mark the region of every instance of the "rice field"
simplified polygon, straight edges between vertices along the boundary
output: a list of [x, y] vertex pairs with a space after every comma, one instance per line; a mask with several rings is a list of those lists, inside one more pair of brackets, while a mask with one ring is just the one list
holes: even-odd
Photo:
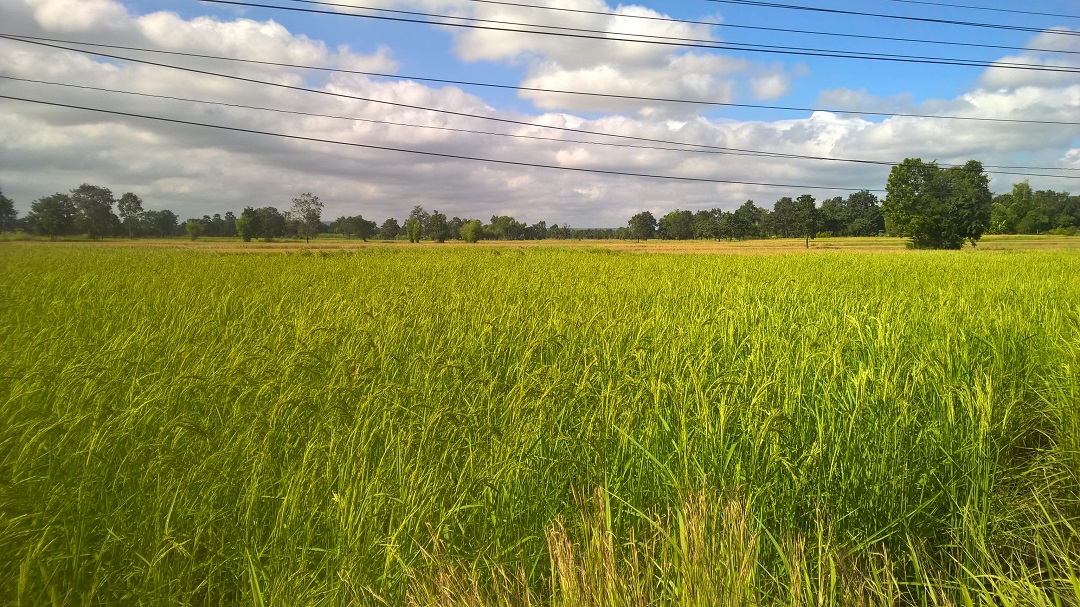
[[832, 252], [743, 255], [635, 254], [603, 248], [371, 246], [352, 250], [239, 255], [213, 250], [91, 244], [6, 243], [0, 253], [0, 603], [8, 605], [716, 605], [1080, 605], [1080, 258], [1075, 251]]

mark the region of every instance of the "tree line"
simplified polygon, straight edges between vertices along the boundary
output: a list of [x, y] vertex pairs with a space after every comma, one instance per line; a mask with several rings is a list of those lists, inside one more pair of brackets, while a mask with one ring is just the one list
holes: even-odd
[[22, 230], [52, 238], [82, 234], [92, 239], [107, 237], [238, 237], [246, 241], [285, 238], [315, 238], [327, 232], [347, 238], [444, 242], [494, 240], [596, 239], [735, 240], [766, 238], [804, 238], [808, 247], [811, 238], [838, 236], [904, 236], [917, 248], [959, 248], [965, 241], [974, 243], [984, 234], [1044, 234], [1074, 235], [1080, 227], [1080, 196], [1048, 190], [1033, 191], [1027, 181], [1015, 184], [1010, 192], [993, 197], [980, 162], [946, 168], [917, 159], [908, 159], [891, 169], [884, 201], [867, 190], [818, 202], [811, 194], [779, 198], [769, 210], [749, 200], [734, 210], [673, 210], [657, 218], [649, 211], [636, 212], [623, 227], [582, 229], [541, 221], [529, 225], [504, 214], [487, 220], [453, 217], [416, 205], [402, 223], [392, 216], [379, 224], [360, 215], [339, 217], [330, 223], [322, 221], [323, 202], [313, 193], [300, 194], [285, 212], [271, 206], [244, 208], [239, 217], [230, 212], [179, 221], [179, 216], [170, 210], [144, 209], [142, 198], [128, 191], [117, 200], [108, 188], [87, 184], [34, 201], [27, 216], [18, 218], [13, 202], [0, 193], [0, 231]]

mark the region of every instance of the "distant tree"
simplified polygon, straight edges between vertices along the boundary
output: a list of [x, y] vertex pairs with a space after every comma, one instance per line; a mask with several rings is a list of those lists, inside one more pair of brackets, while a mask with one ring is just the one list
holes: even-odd
[[548, 229], [546, 221], [542, 220], [531, 225], [526, 228], [524, 236], [526, 240], [544, 240], [548, 238]]
[[292, 200], [293, 205], [291, 215], [298, 223], [298, 234], [308, 242], [318, 235], [321, 222], [321, 213], [324, 205], [316, 195], [307, 192]]
[[448, 224], [450, 232], [449, 239], [457, 240], [461, 240], [461, 233], [460, 231], [466, 220], [456, 216], [448, 220]]
[[806, 248], [809, 248], [809, 240], [815, 236], [818, 230], [818, 210], [815, 203], [815, 199], [812, 196], [803, 194], [795, 202], [793, 221], [793, 228], [797, 234], [805, 237]]
[[525, 238], [526, 225], [522, 222], [517, 221], [514, 217], [505, 215], [499, 216], [492, 215], [490, 223], [486, 229], [490, 237], [499, 240], [519, 240]]
[[795, 229], [795, 201], [790, 197], [782, 197], [775, 202], [773, 209], [768, 215], [768, 226], [770, 232], [782, 238], [791, 238], [797, 236], [802, 236]]
[[8, 232], [13, 230], [18, 220], [17, 213], [14, 207], [14, 202], [5, 196], [0, 191], [0, 234]]
[[422, 224], [420, 220], [416, 218], [410, 217], [406, 222], [404, 228], [410, 243], [417, 243], [421, 241], [422, 235]]
[[845, 224], [843, 235], [850, 236], [875, 236], [885, 230], [885, 223], [878, 198], [866, 189], [850, 194], [843, 202], [843, 216]]
[[647, 211], [643, 211], [632, 216], [628, 223], [628, 228], [632, 237], [636, 240], [647, 240], [656, 236], [657, 222], [651, 212]]
[[461, 237], [465, 242], [474, 243], [484, 238], [483, 224], [480, 220], [474, 219], [465, 222], [460, 228]]
[[761, 236], [761, 230], [766, 212], [764, 209], [757, 207], [752, 200], [748, 200], [733, 212], [730, 221], [730, 232], [733, 238], [739, 240]]
[[331, 227], [332, 231], [343, 234], [347, 238], [356, 237], [360, 238], [365, 242], [377, 232], [377, 223], [365, 219], [360, 215], [355, 216], [347, 217], [343, 216], [334, 221]]
[[206, 226], [203, 222], [196, 219], [188, 219], [185, 225], [186, 232], [191, 241], [197, 240], [200, 235], [202, 235], [206, 228]]
[[887, 186], [887, 197], [882, 208], [894, 231], [910, 239], [915, 248], [960, 249], [966, 239], [974, 245], [990, 224], [992, 196], [988, 188], [988, 179], [979, 161], [970, 161], [963, 166], [941, 169], [933, 162], [925, 163], [919, 159], [907, 158], [902, 164], [892, 167]]
[[569, 224], [564, 224], [561, 226], [556, 223], [551, 226], [548, 230], [548, 237], [552, 239], [567, 239], [571, 237], [571, 230]]
[[240, 216], [236, 221], [235, 226], [238, 236], [240, 236], [244, 242], [249, 242], [254, 238], [260, 238], [262, 229], [260, 216], [253, 207], [249, 206], [243, 209]]
[[159, 237], [167, 237], [172, 235], [176, 232], [178, 224], [178, 216], [170, 210], [166, 209], [161, 211], [153, 210], [144, 211], [143, 216], [146, 228], [153, 234]]
[[409, 217], [405, 225], [405, 230], [410, 241], [419, 243], [426, 233], [427, 224], [430, 218], [430, 214], [420, 205], [416, 205], [410, 213]]
[[821, 231], [833, 236], [847, 235], [848, 225], [846, 213], [844, 206], [844, 199], [841, 197], [833, 197], [823, 201], [819, 209], [819, 226]]
[[735, 233], [735, 213], [722, 211], [717, 208], [715, 211], [717, 218], [717, 235], [718, 240], [731, 240], [736, 238]]
[[425, 233], [426, 225], [431, 215], [420, 205], [416, 205], [410, 214], [405, 224], [405, 230], [408, 236], [410, 243], [416, 243], [420, 242]]
[[694, 213], [692, 222], [693, 236], [696, 239], [710, 239], [719, 238], [719, 227], [718, 216], [715, 211], [701, 210]]
[[27, 216], [27, 220], [36, 233], [49, 236], [53, 241], [59, 236], [71, 234], [74, 230], [77, 213], [77, 209], [68, 195], [57, 193], [50, 196], [41, 198], [31, 203], [30, 211]]
[[287, 227], [287, 220], [286, 216], [274, 207], [262, 207], [254, 210], [255, 216], [257, 220], [256, 225], [258, 229], [257, 235], [267, 242], [271, 241], [275, 238], [283, 237], [286, 233]]
[[436, 210], [430, 216], [428, 221], [427, 230], [429, 237], [439, 243], [443, 243], [450, 237], [450, 228], [446, 216]]
[[121, 197], [117, 203], [117, 208], [120, 218], [123, 231], [129, 238], [135, 238], [142, 235], [144, 223], [144, 211], [141, 199], [133, 193], [127, 192]]
[[77, 227], [92, 239], [98, 239], [109, 234], [119, 225], [119, 221], [112, 211], [114, 199], [110, 189], [85, 183], [71, 191], [71, 200], [77, 210]]
[[391, 217], [384, 221], [379, 230], [380, 237], [385, 240], [394, 240], [401, 232], [401, 228], [398, 222], [395, 218]]
[[242, 215], [236, 219], [234, 225], [238, 236], [245, 242], [250, 242], [254, 235], [253, 231], [250, 226], [252, 220], [251, 216]]
[[676, 209], [666, 214], [659, 219], [657, 234], [659, 238], [673, 240], [687, 240], [694, 238], [693, 221], [694, 219], [692, 211], [684, 211]]
[[223, 224], [221, 232], [221, 236], [228, 237], [233, 237], [237, 236], [236, 224], [237, 218], [231, 210], [225, 213], [223, 220]]

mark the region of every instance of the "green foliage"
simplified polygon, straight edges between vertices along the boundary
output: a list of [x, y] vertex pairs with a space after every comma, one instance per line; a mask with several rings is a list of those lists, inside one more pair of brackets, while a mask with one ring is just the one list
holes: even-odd
[[418, 205], [414, 207], [405, 223], [405, 231], [408, 237], [410, 243], [419, 243], [424, 236], [428, 220], [430, 219], [430, 215], [422, 206]]
[[235, 229], [238, 236], [245, 242], [250, 242], [254, 235], [254, 231], [251, 226], [253, 219], [250, 215], [242, 213], [240, 217], [235, 220]]
[[0, 233], [5, 233], [13, 230], [17, 220], [17, 213], [14, 207], [14, 202], [9, 198], [0, 193]]
[[677, 240], [686, 240], [694, 238], [694, 214], [690, 211], [683, 211], [676, 209], [663, 216], [658, 222], [657, 235], [660, 239]]
[[971, 161], [961, 167], [941, 169], [933, 162], [925, 163], [920, 159], [909, 159], [891, 169], [887, 187], [888, 195], [883, 207], [884, 212], [898, 234], [910, 238], [914, 248], [949, 249], [960, 249], [966, 239], [974, 245], [990, 224], [992, 196], [988, 188], [988, 179], [979, 162]]
[[285, 236], [287, 227], [287, 217], [274, 207], [262, 207], [254, 210], [254, 215], [256, 219], [255, 225], [257, 228], [256, 235], [266, 241], [272, 241], [276, 238], [280, 238]]
[[429, 237], [439, 243], [444, 243], [451, 235], [451, 230], [445, 215], [436, 210], [431, 215], [428, 221], [427, 228], [427, 233]]
[[130, 238], [135, 238], [142, 235], [144, 222], [144, 211], [141, 199], [133, 193], [127, 192], [121, 197], [117, 203], [117, 208], [124, 233]]
[[324, 205], [318, 197], [311, 193], [304, 193], [292, 200], [293, 204], [291, 215], [298, 223], [297, 234], [308, 242], [313, 238], [317, 238], [321, 222], [321, 213]]
[[460, 231], [461, 239], [468, 243], [475, 243], [484, 238], [485, 235], [482, 223], [478, 220], [473, 219], [462, 224]]
[[379, 237], [385, 240], [395, 240], [401, 231], [401, 228], [396, 219], [391, 217], [385, 220], [379, 229]]
[[203, 233], [205, 229], [205, 225], [197, 219], [188, 219], [185, 225], [185, 230], [188, 237], [191, 241], [196, 241]]
[[119, 226], [119, 221], [112, 211], [112, 207], [115, 201], [111, 191], [107, 188], [84, 183], [71, 191], [70, 199], [76, 210], [76, 228], [87, 235], [91, 239], [99, 239], [116, 231]]
[[162, 210], [146, 210], [143, 214], [143, 219], [148, 230], [154, 235], [158, 237], [167, 237], [175, 234], [178, 227], [178, 216], [170, 210], [166, 209]]
[[527, 225], [509, 216], [492, 216], [490, 223], [484, 230], [492, 237], [498, 240], [519, 240], [524, 238]]
[[631, 238], [638, 240], [647, 240], [656, 236], [657, 222], [651, 212], [647, 211], [643, 211], [634, 215], [628, 222], [628, 227]]
[[579, 250], [377, 247], [339, 256], [230, 255], [124, 245], [0, 246], [0, 586], [7, 603], [32, 605], [291, 605], [404, 604], [419, 600], [432, 554], [475, 574], [474, 592], [521, 578], [537, 604], [613, 605], [633, 582], [658, 605], [760, 604], [858, 604], [862, 592], [882, 587], [896, 594], [865, 598], [863, 605], [970, 604], [1077, 605], [1080, 509], [1080, 348], [1080, 282], [1080, 258], [1068, 253], [1020, 252], [750, 256], [601, 255]]
[[77, 210], [73, 202], [68, 195], [58, 193], [51, 196], [41, 198], [31, 203], [31, 209], [27, 216], [27, 220], [36, 233], [48, 236], [54, 240], [59, 236], [67, 235], [74, 233]]
[[996, 234], [1037, 234], [1051, 232], [1058, 229], [1080, 225], [1080, 196], [1072, 196], [1067, 193], [1047, 190], [1033, 191], [1027, 181], [1015, 184], [1010, 193], [1000, 195], [994, 198], [991, 210], [991, 217], [988, 232]]
[[376, 233], [377, 228], [377, 224], [373, 221], [366, 220], [360, 215], [348, 217], [340, 217], [334, 221], [331, 227], [331, 231], [342, 234], [348, 238], [359, 237], [365, 242]]

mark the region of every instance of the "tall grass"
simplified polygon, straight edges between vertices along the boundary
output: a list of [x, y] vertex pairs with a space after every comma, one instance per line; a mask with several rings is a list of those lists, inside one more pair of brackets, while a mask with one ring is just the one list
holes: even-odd
[[0, 248], [0, 593], [8, 604], [348, 605], [353, 604], [755, 605], [778, 604], [1080, 604], [1080, 258], [1068, 252], [837, 254], [745, 257], [655, 256], [544, 249], [365, 249], [344, 255], [233, 256], [201, 252], [42, 245]]

